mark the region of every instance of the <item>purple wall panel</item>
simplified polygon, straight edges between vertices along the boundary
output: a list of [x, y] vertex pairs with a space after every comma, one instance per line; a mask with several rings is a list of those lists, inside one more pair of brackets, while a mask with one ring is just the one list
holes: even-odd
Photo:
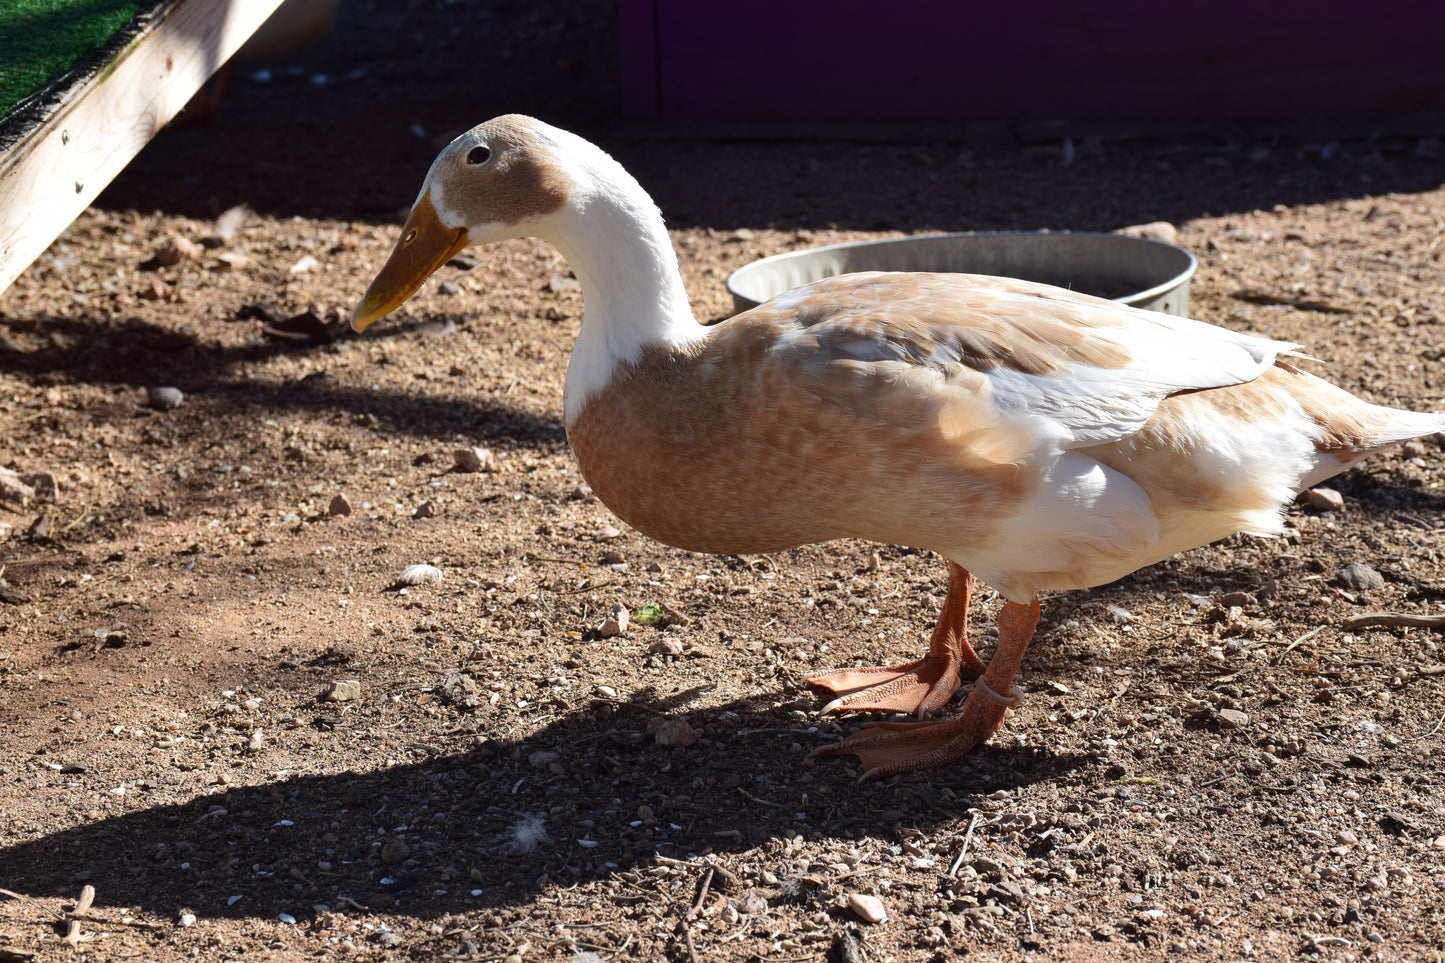
[[831, 0], [827, 4], [784, 0], [621, 0], [625, 108], [630, 113], [674, 122], [887, 120], [1278, 121], [1357, 119], [1445, 109], [1445, 3], [1438, 0], [1382, 0], [1374, 4], [1336, 0], [1221, 0], [1208, 4], [1144, 0], [1015, 0], [991, 3], [914, 0]]

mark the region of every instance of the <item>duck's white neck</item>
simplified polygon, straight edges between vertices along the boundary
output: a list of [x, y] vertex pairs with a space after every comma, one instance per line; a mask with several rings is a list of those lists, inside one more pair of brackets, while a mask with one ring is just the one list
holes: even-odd
[[570, 428], [590, 397], [607, 386], [617, 365], [637, 360], [645, 347], [682, 348], [705, 337], [708, 329], [698, 324], [692, 313], [675, 254], [659, 210], [634, 178], [606, 153], [579, 138], [566, 150], [573, 188], [564, 207], [546, 220], [557, 225], [542, 236], [558, 249], [579, 279], [584, 302], [584, 319], [568, 365], [564, 393], [565, 419]]

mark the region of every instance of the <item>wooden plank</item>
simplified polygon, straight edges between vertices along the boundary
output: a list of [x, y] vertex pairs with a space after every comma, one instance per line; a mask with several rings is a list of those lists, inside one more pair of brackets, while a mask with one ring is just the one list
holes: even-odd
[[53, 105], [44, 118], [0, 155], [0, 292], [12, 282], [182, 108], [209, 77], [232, 56], [277, 7], [282, 0], [164, 0], [156, 10], [153, 20], [104, 67]]

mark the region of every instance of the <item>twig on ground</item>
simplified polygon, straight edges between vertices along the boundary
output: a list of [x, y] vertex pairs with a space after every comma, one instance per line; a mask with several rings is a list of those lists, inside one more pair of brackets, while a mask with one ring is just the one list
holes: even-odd
[[955, 877], [967, 852], [971, 837], [980, 819], [981, 813], [974, 812], [967, 830], [959, 853], [950, 868], [948, 874], [950, 878]]
[[694, 941], [691, 924], [699, 912], [708, 894], [714, 874], [714, 869], [710, 866], [703, 878], [698, 896], [692, 907], [684, 917], [683, 922], [685, 940], [688, 951], [690, 963], [700, 963]]
[[1276, 665], [1280, 664], [1287, 655], [1297, 647], [1321, 632], [1328, 626], [1320, 625], [1299, 637], [1292, 642], [1283, 650], [1279, 654], [1274, 661]]
[[1346, 631], [1354, 631], [1362, 628], [1375, 627], [1395, 628], [1400, 627], [1418, 627], [1445, 630], [1445, 615], [1419, 615], [1403, 613], [1379, 612], [1370, 612], [1342, 620], [1341, 627]]

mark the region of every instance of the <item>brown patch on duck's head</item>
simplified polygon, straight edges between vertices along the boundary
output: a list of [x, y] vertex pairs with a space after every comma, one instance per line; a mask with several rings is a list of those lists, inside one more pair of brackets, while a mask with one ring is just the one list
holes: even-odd
[[427, 178], [427, 189], [444, 220], [475, 232], [484, 225], [513, 227], [556, 211], [565, 203], [572, 185], [555, 154], [545, 125], [521, 115], [506, 115], [479, 125], [456, 139], [438, 156]]

